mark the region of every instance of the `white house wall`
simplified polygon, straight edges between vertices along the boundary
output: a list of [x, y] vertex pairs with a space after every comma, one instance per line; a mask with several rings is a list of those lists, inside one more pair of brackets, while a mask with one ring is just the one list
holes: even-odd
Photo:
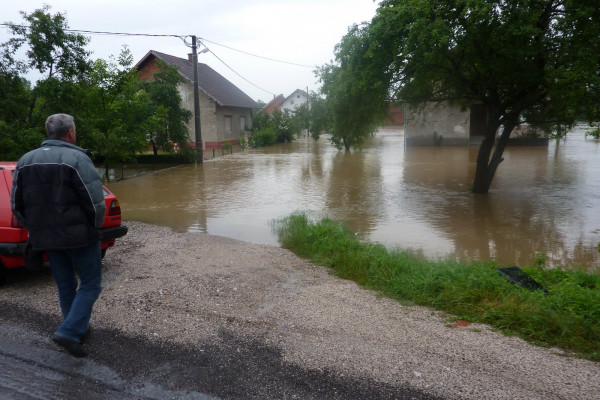
[[297, 108], [308, 101], [307, 96], [303, 93], [295, 92], [290, 96], [282, 103], [281, 108], [282, 112], [288, 111], [292, 112]]
[[413, 106], [405, 105], [405, 119], [404, 132], [406, 145], [468, 145], [469, 141], [470, 123], [469, 110], [462, 111], [458, 105], [452, 105], [448, 103], [427, 103], [424, 105]]

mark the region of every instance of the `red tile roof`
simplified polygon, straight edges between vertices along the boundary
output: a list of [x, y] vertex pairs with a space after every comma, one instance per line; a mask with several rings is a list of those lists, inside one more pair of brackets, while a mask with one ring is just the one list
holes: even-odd
[[281, 110], [281, 106], [285, 100], [285, 99], [282, 94], [281, 94], [276, 97], [273, 98], [268, 104], [263, 107], [263, 111], [264, 111], [270, 114], [276, 109], [277, 109]]
[[[212, 99], [221, 106], [239, 107], [246, 108], [261, 108], [256, 102], [228, 80], [207, 65], [202, 63], [198, 63], [198, 86], [208, 97]], [[178, 69], [181, 75], [188, 81], [193, 82], [193, 72], [192, 63], [186, 59], [173, 56], [153, 50], [151, 50], [133, 67], [140, 69], [153, 57], [155, 57]]]

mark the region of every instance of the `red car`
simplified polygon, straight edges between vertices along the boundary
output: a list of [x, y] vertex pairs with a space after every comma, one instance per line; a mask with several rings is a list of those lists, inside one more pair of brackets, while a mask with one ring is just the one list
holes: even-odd
[[[0, 162], [0, 269], [24, 267], [27, 262], [27, 268], [38, 269], [43, 260], [38, 257], [24, 257], [29, 232], [17, 222], [11, 211], [10, 194], [16, 162]], [[127, 232], [128, 228], [120, 223], [122, 219], [120, 205], [114, 194], [104, 187], [104, 193], [106, 208], [106, 213], [104, 223], [101, 229], [101, 247], [103, 256], [108, 248], [113, 246], [117, 238], [124, 236]]]

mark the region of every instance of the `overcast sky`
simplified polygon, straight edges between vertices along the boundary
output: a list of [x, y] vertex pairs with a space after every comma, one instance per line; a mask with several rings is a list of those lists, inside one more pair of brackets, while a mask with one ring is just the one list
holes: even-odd
[[[314, 76], [314, 66], [319, 66], [332, 61], [334, 47], [352, 24], [372, 20], [379, 1], [367, 0], [186, 0], [59, 0], [47, 1], [21, 0], [2, 5], [1, 22], [23, 23], [19, 10], [30, 13], [48, 3], [52, 4], [51, 13], [66, 13], [69, 28], [79, 30], [154, 34], [195, 35], [206, 40], [205, 44], [215, 55], [210, 52], [198, 55], [199, 62], [207, 64], [224, 76], [255, 100], [270, 101], [274, 94], [290, 95], [295, 89], [315, 90], [319, 87]], [[93, 51], [92, 57], [107, 59], [111, 55], [118, 55], [123, 44], [128, 45], [137, 63], [150, 49], [185, 58], [191, 50], [182, 40], [172, 37], [131, 37], [88, 34], [91, 39], [88, 49]], [[268, 58], [311, 66], [303, 67], [265, 60], [229, 49], [224, 46]], [[6, 27], [0, 27], [0, 42], [5, 42], [10, 36]], [[218, 58], [224, 61], [231, 69], [222, 63]]]

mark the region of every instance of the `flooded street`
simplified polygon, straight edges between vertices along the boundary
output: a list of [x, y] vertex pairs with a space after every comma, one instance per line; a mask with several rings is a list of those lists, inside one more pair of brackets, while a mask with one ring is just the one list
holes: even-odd
[[267, 148], [253, 149], [209, 161], [197, 166], [180, 166], [109, 184], [121, 202], [124, 218], [168, 226], [177, 231], [204, 232], [257, 243], [279, 245], [271, 227], [271, 221], [301, 211], [316, 219], [325, 216], [344, 222], [363, 239], [382, 243], [388, 247], [407, 250], [431, 259], [447, 257], [463, 260], [495, 260], [501, 265], [529, 265], [542, 258], [548, 265], [562, 265], [571, 269], [583, 267], [590, 271], [600, 271], [598, 248], [600, 238], [600, 143], [586, 137], [582, 127], [568, 134], [566, 141], [551, 141], [549, 147], [508, 147], [488, 195], [474, 195], [469, 192], [473, 179], [478, 147], [405, 147], [402, 130], [379, 131], [361, 150], [349, 153], [339, 152], [323, 136], [318, 143], [309, 138]]

